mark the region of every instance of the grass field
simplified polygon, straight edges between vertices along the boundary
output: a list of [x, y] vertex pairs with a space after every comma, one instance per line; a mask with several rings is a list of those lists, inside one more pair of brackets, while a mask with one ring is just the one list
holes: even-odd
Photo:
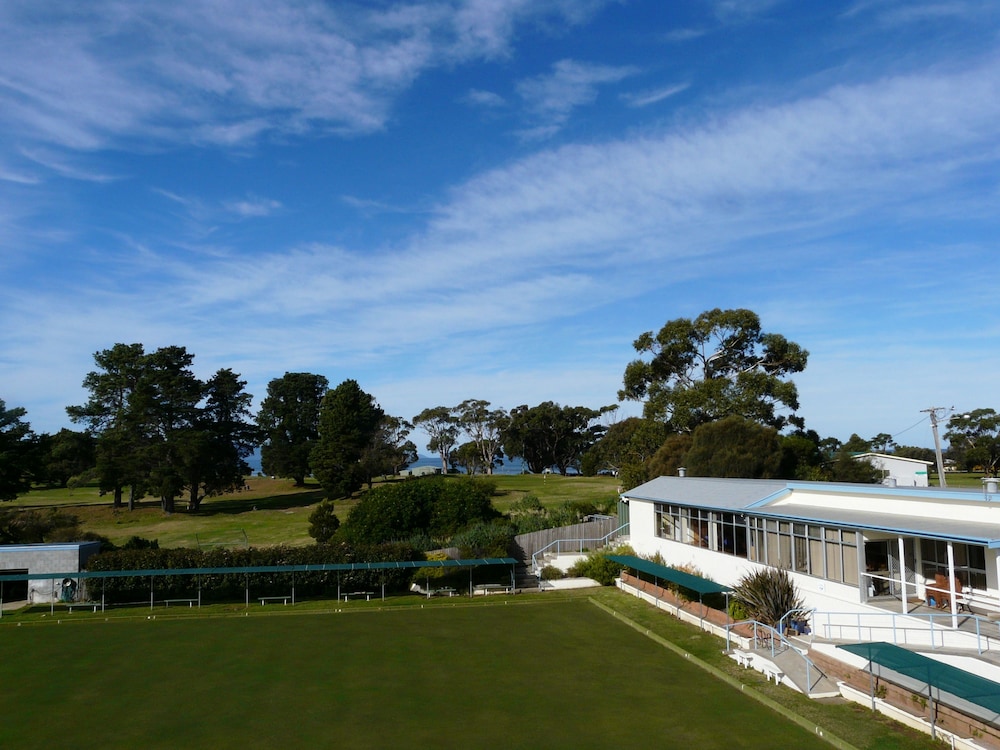
[[[76, 515], [85, 529], [106, 537], [116, 544], [123, 544], [131, 535], [158, 540], [161, 547], [196, 547], [201, 543], [246, 537], [252, 546], [286, 545], [297, 546], [312, 544], [314, 540], [308, 534], [308, 516], [324, 495], [319, 485], [310, 483], [299, 489], [289, 480], [254, 477], [247, 480], [250, 490], [206, 499], [197, 513], [177, 512], [173, 514], [162, 513], [158, 500], [146, 498], [132, 511], [112, 508], [110, 496], [100, 496], [96, 487], [69, 489], [36, 489], [7, 504], [4, 508], [57, 508]], [[501, 512], [526, 495], [533, 494], [545, 505], [554, 506], [570, 500], [604, 504], [613, 509], [617, 501], [616, 480], [612, 477], [573, 477], [529, 475], [496, 475], [497, 491], [494, 503]], [[341, 500], [336, 502], [336, 512], [343, 522], [356, 500]]]
[[[62, 747], [69, 743], [80, 748], [462, 747], [467, 748], [798, 748], [828, 747], [817, 736], [750, 698], [752, 691], [763, 694], [859, 748], [871, 750], [923, 750], [934, 746], [929, 738], [901, 728], [855, 705], [818, 703], [739, 668], [721, 653], [721, 641], [618, 591], [605, 589], [468, 602], [405, 597], [387, 602], [309, 603], [293, 607], [221, 606], [190, 610], [142, 609], [43, 617], [39, 610], [0, 618], [0, 659], [7, 688], [0, 731], [0, 747]], [[591, 604], [593, 597], [747, 685], [742, 691], [715, 678]]]
[[356, 609], [348, 613], [191, 619], [78, 620], [72, 624], [2, 628], [0, 652], [7, 685], [0, 747], [61, 747], [72, 737], [74, 746], [107, 748], [440, 747], [515, 748], [700, 747], [824, 747], [817, 738], [619, 623], [582, 598], [521, 604], [388, 610]]

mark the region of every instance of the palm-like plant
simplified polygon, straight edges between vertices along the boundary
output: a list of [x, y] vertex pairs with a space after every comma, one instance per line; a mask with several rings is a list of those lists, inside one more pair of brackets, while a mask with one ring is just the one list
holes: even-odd
[[778, 625], [781, 618], [790, 610], [802, 608], [803, 604], [795, 585], [787, 569], [765, 568], [744, 575], [733, 589], [733, 598], [740, 602], [746, 610], [750, 618], [774, 627]]

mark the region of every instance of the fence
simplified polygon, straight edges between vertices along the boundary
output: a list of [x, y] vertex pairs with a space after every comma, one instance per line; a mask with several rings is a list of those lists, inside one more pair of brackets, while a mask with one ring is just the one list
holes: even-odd
[[542, 530], [515, 536], [516, 553], [524, 563], [532, 559], [537, 552], [558, 542], [564, 542], [595, 541], [603, 539], [614, 533], [618, 526], [618, 519], [615, 515], [597, 520], [566, 526]]

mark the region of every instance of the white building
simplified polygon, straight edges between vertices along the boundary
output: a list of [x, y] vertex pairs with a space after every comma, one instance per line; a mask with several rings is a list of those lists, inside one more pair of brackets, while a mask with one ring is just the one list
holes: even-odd
[[881, 473], [882, 483], [889, 486], [908, 487], [929, 487], [929, 468], [934, 462], [877, 453], [862, 453], [854, 456], [855, 460], [867, 460]]
[[982, 613], [1000, 612], [1000, 589], [997, 551], [1000, 546], [1000, 494], [994, 481], [984, 491], [815, 482], [677, 477], [660, 477], [622, 494], [622, 521], [629, 521], [629, 542], [639, 555], [660, 554], [668, 566], [690, 566], [716, 582], [734, 586], [744, 574], [764, 565], [789, 569], [807, 606], [823, 611], [856, 612], [874, 605], [904, 613], [919, 600], [945, 606], [954, 613], [968, 604]]
[[[97, 541], [84, 542], [0, 545], [0, 575], [21, 576], [20, 580], [3, 581], [0, 593], [3, 601], [27, 601], [31, 603], [78, 599], [84, 590], [80, 580], [72, 578], [52, 578], [52, 574], [70, 574], [82, 571], [90, 557], [100, 551], [101, 543]], [[27, 576], [50, 576], [31, 579]]]

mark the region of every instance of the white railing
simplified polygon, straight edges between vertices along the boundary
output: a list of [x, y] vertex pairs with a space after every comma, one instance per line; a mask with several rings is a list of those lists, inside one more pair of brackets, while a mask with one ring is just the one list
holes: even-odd
[[581, 554], [585, 551], [600, 549], [606, 546], [630, 526], [626, 523], [602, 537], [596, 538], [564, 539], [557, 539], [536, 551], [532, 556], [532, 571], [535, 575], [539, 575], [544, 565], [543, 561], [546, 554], [576, 553]]
[[866, 611], [862, 612], [813, 612], [813, 633], [828, 640], [885, 641], [901, 646], [967, 650], [976, 649], [979, 654], [1000, 651], [1000, 629], [997, 622], [981, 616], [970, 614], [959, 615], [962, 627], [954, 627], [955, 616], [950, 613], [912, 613], [904, 615], [899, 613]]

